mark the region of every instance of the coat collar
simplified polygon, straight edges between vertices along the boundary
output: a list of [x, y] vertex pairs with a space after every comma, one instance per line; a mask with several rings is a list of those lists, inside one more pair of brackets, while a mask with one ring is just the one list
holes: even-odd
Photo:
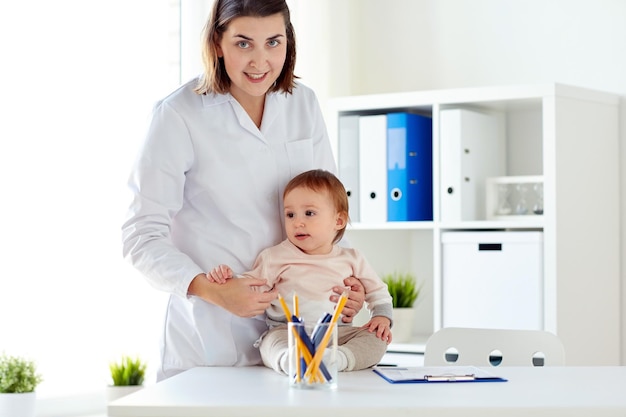
[[202, 102], [204, 107], [214, 106], [229, 103], [232, 107], [241, 126], [255, 136], [266, 142], [265, 134], [280, 113], [281, 104], [284, 100], [284, 93], [268, 93], [266, 96], [263, 117], [260, 130], [255, 125], [243, 108], [229, 92], [225, 94], [206, 94], [202, 95]]

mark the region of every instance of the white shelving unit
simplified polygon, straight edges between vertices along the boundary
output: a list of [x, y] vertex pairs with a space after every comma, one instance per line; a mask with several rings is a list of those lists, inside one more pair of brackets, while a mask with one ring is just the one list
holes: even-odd
[[[346, 234], [352, 244], [364, 252], [380, 274], [396, 270], [411, 270], [423, 284], [423, 294], [416, 308], [415, 347], [419, 351], [428, 337], [442, 326], [442, 233], [448, 231], [543, 231], [543, 328], [557, 334], [564, 342], [568, 365], [617, 365], [620, 361], [620, 280], [619, 195], [619, 97], [611, 94], [560, 84], [495, 87], [410, 92], [337, 98], [330, 102], [333, 119], [329, 124], [330, 139], [338, 143], [338, 118], [344, 115], [386, 113], [392, 111], [410, 111], [433, 117], [433, 220], [426, 222], [390, 222], [378, 224], [352, 224]], [[485, 213], [476, 213], [475, 218], [443, 221], [441, 214], [448, 204], [446, 184], [442, 184], [445, 155], [441, 154], [441, 112], [448, 109], [461, 109], [499, 115], [504, 122], [505, 176], [536, 176], [543, 179], [543, 215], [488, 221]], [[407, 351], [405, 344], [398, 350]]]

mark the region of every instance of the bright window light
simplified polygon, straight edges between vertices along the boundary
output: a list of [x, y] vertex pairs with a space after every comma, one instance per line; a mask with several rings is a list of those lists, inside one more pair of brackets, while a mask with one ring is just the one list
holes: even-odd
[[0, 352], [34, 358], [45, 381], [37, 388], [38, 398], [69, 397], [87, 392], [103, 391], [109, 382], [108, 363], [123, 354], [140, 355], [149, 362], [148, 378], [153, 380], [159, 358], [158, 345], [167, 295], [151, 288], [145, 279], [121, 258], [121, 226], [129, 200], [125, 186], [130, 167], [148, 123], [152, 105], [180, 83], [180, 9], [178, 0], [150, 0], [64, 1], [32, 0], [3, 2], [0, 8], [0, 185], [2, 191], [0, 245]]

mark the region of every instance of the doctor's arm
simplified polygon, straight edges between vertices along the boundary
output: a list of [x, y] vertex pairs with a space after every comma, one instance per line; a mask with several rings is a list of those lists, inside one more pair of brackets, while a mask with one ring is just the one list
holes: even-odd
[[199, 274], [194, 277], [189, 286], [188, 295], [193, 295], [201, 298], [205, 301], [223, 308], [228, 311], [240, 317], [253, 317], [260, 314], [263, 314], [273, 300], [277, 298], [277, 294], [276, 290], [268, 291], [264, 292], [256, 291], [254, 287], [258, 287], [266, 285], [266, 281], [261, 279], [253, 278], [247, 278], [229, 279], [222, 283], [212, 282], [206, 278], [206, 274]]

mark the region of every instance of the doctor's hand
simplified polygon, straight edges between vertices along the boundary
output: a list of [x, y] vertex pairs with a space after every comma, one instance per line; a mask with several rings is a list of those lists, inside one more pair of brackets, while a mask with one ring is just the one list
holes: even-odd
[[278, 295], [276, 290], [267, 291], [263, 291], [259, 288], [266, 285], [266, 280], [254, 278], [248, 278], [228, 279], [223, 284], [211, 282], [206, 278], [206, 274], [199, 274], [192, 281], [188, 290], [188, 294], [197, 296], [210, 303], [219, 306], [236, 315], [242, 317], [253, 317], [260, 314], [264, 314], [270, 304]]
[[[344, 280], [345, 287], [349, 287], [348, 294], [348, 299], [342, 312], [342, 321], [345, 323], [351, 323], [354, 317], [363, 307], [365, 296], [365, 290], [360, 280], [354, 277], [349, 277]], [[334, 302], [338, 302], [340, 295], [347, 289], [344, 287], [338, 287], [340, 286], [332, 288], [336, 295], [331, 295], [330, 300]]]

